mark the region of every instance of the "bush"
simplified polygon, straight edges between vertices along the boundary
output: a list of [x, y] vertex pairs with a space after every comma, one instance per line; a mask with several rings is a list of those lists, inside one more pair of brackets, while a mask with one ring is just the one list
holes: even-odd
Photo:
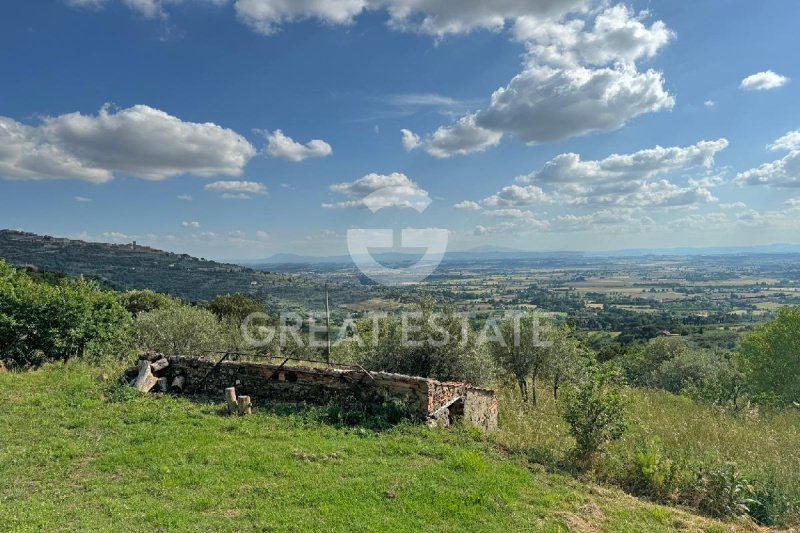
[[247, 316], [253, 313], [261, 313], [265, 312], [264, 304], [260, 301], [252, 297], [240, 294], [234, 294], [232, 295], [222, 295], [218, 296], [207, 305], [208, 309], [217, 316], [220, 321], [230, 321], [240, 325]]
[[146, 290], [131, 290], [124, 293], [119, 296], [119, 301], [126, 309], [130, 313], [135, 316], [141, 313], [148, 312], [169, 307], [177, 304], [178, 302], [169, 296], [161, 293], [157, 293], [148, 289]]
[[689, 349], [684, 339], [677, 337], [657, 337], [645, 344], [633, 347], [629, 351], [619, 358], [619, 362], [622, 366], [629, 382], [633, 385], [642, 386], [653, 386], [656, 372], [665, 363], [688, 353]]
[[134, 337], [137, 347], [171, 355], [187, 355], [200, 356], [202, 352], [215, 350], [226, 347], [227, 333], [211, 311], [185, 305], [176, 305], [140, 314], [134, 324]]
[[765, 397], [769, 396], [785, 403], [800, 402], [800, 349], [800, 307], [782, 308], [775, 319], [759, 326], [753, 331], [742, 338], [739, 352], [744, 363], [748, 376], [748, 381], [756, 395]]
[[118, 302], [114, 294], [101, 290], [95, 282], [80, 278], [76, 280], [63, 279], [56, 285], [34, 281], [25, 274], [0, 261], [0, 353], [12, 366], [25, 367], [38, 366], [48, 361], [57, 360], [65, 361], [75, 356], [94, 355], [106, 355], [124, 349], [129, 334], [130, 316]]
[[346, 341], [339, 344], [334, 355], [337, 361], [358, 363], [368, 369], [428, 377], [445, 381], [464, 381], [476, 384], [482, 383], [489, 378], [492, 366], [485, 353], [478, 344], [476, 334], [468, 328], [464, 330], [462, 317], [452, 309], [445, 309], [439, 314], [433, 315], [433, 302], [429, 299], [422, 299], [418, 304], [417, 316], [407, 315], [408, 322], [416, 331], [408, 333], [408, 339], [403, 339], [403, 323], [401, 317], [389, 316], [378, 319], [361, 321], [357, 326], [362, 342]]
[[736, 405], [744, 387], [744, 376], [737, 368], [732, 358], [722, 353], [699, 350], [691, 350], [680, 354], [674, 358], [664, 362], [653, 375], [652, 381], [653, 385], [673, 393], [687, 395], [695, 399], [716, 403]]
[[599, 366], [591, 369], [586, 380], [574, 387], [567, 396], [563, 416], [569, 427], [569, 431], [576, 442], [574, 453], [577, 459], [584, 466], [591, 466], [599, 453], [603, 451], [608, 442], [620, 439], [626, 428], [626, 411], [628, 400], [621, 372], [613, 366]]
[[633, 493], [643, 495], [662, 501], [676, 501], [687, 484], [691, 482], [692, 472], [682, 461], [677, 461], [668, 457], [660, 440], [655, 437], [639, 443], [630, 459], [627, 477], [624, 481], [624, 486]]
[[755, 507], [759, 503], [754, 499], [755, 491], [753, 484], [738, 471], [735, 464], [730, 463], [720, 468], [701, 468], [698, 472], [694, 485], [696, 505], [701, 511], [715, 517], [724, 518], [749, 514], [751, 507]]

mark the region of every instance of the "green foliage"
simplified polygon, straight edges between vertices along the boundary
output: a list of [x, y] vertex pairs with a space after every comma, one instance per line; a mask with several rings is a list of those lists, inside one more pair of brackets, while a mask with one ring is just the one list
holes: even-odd
[[569, 426], [569, 430], [576, 443], [575, 450], [577, 459], [590, 466], [597, 455], [603, 451], [608, 443], [621, 438], [627, 426], [626, 411], [629, 403], [622, 374], [615, 366], [603, 365], [590, 369], [587, 379], [577, 385], [570, 391], [565, 404], [563, 416]]
[[617, 361], [622, 365], [628, 380], [632, 385], [643, 386], [653, 386], [656, 373], [661, 365], [680, 356], [687, 354], [690, 350], [684, 339], [680, 337], [657, 337], [645, 344], [633, 347]]
[[237, 293], [229, 295], [220, 295], [213, 299], [207, 306], [209, 310], [217, 316], [220, 321], [224, 320], [233, 322], [239, 324], [248, 316], [253, 313], [262, 313], [266, 311], [263, 303], [256, 298]]
[[696, 399], [724, 405], [730, 404], [735, 407], [744, 389], [744, 375], [739, 371], [735, 362], [731, 355], [717, 352], [712, 352], [705, 350], [690, 350], [662, 363], [653, 375], [652, 381], [653, 385], [671, 392], [686, 394]]
[[129, 332], [130, 316], [120, 304], [112, 293], [100, 290], [96, 283], [82, 278], [75, 280], [63, 279], [56, 285], [32, 281], [30, 277], [0, 261], [0, 353], [7, 362], [20, 367], [38, 366], [47, 361], [56, 360], [66, 360], [73, 356], [117, 354], [124, 348]]
[[589, 365], [594, 358], [594, 354], [586, 348], [574, 337], [571, 329], [565, 327], [556, 329], [549, 334], [547, 338], [552, 344], [544, 368], [544, 376], [548, 379], [553, 392], [553, 397], [557, 400], [561, 385], [577, 383], [583, 379]]
[[745, 389], [745, 377], [739, 368], [737, 360], [731, 353], [690, 348], [682, 337], [659, 337], [643, 345], [630, 348], [625, 354], [617, 359], [622, 366], [630, 383], [640, 386], [659, 388], [677, 394], [685, 394], [696, 399], [724, 405], [736, 406]]
[[[491, 371], [491, 365], [480, 346], [475, 332], [464, 326], [464, 319], [451, 308], [445, 308], [436, 313], [432, 299], [424, 297], [418, 300], [416, 313], [406, 313], [404, 318], [391, 316], [361, 321], [355, 325], [359, 335], [353, 339], [340, 342], [334, 355], [336, 360], [355, 362], [369, 369], [400, 373], [443, 380], [464, 381], [479, 385], [487, 380]], [[404, 329], [407, 338], [403, 338]]]
[[782, 308], [774, 319], [758, 326], [753, 331], [742, 338], [739, 351], [747, 372], [749, 384], [755, 394], [771, 396], [784, 403], [800, 402], [800, 307]]
[[735, 463], [729, 463], [720, 468], [701, 468], [697, 475], [694, 485], [696, 505], [702, 511], [716, 517], [723, 518], [749, 514], [751, 508], [759, 503], [754, 499], [755, 489], [752, 483], [737, 470]]
[[675, 501], [693, 475], [687, 465], [668, 456], [660, 439], [655, 437], [641, 441], [635, 450], [629, 466], [629, 473], [624, 482], [625, 486], [634, 493], [646, 495], [651, 498], [662, 501]]
[[200, 356], [203, 352], [223, 348], [227, 337], [224, 329], [213, 313], [207, 310], [186, 305], [175, 305], [170, 307], [139, 314], [134, 323], [134, 339], [137, 347], [171, 355], [187, 355]]
[[[628, 426], [622, 438], [607, 445], [606, 452], [597, 458], [593, 471], [597, 479], [619, 486], [636, 495], [697, 508], [701, 497], [707, 490], [705, 480], [711, 471], [725, 471], [727, 462], [734, 462], [741, 468], [740, 472], [755, 488], [754, 503], [746, 503], [750, 516], [762, 524], [795, 528], [800, 522], [800, 456], [797, 452], [797, 444], [800, 440], [800, 408], [730, 410], [659, 390], [631, 388], [628, 392], [631, 399], [628, 409]], [[530, 460], [554, 469], [572, 466], [574, 440], [571, 436], [569, 425], [562, 419], [564, 399], [556, 403], [546, 394], [535, 411], [524, 409], [518, 394], [510, 387], [499, 390], [500, 428], [495, 440], [505, 449], [525, 454]]]
[[537, 401], [536, 387], [538, 377], [542, 374], [554, 354], [554, 343], [550, 334], [553, 327], [549, 320], [540, 315], [530, 313], [521, 315], [511, 316], [501, 322], [496, 332], [498, 338], [487, 338], [489, 353], [498, 367], [515, 378], [519, 387], [523, 400], [527, 402], [529, 397], [528, 378], [533, 382], [529, 392], [535, 405]]
[[135, 318], [138, 314], [166, 308], [177, 304], [178, 302], [166, 294], [158, 293], [148, 289], [143, 290], [131, 290], [124, 293], [119, 296], [119, 301]]

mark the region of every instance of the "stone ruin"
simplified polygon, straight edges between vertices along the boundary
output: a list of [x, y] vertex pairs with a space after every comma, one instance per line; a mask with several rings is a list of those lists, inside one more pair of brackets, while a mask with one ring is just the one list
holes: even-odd
[[308, 366], [279, 364], [230, 360], [212, 361], [204, 358], [177, 356], [147, 355], [140, 358], [137, 377], [130, 383], [143, 391], [154, 390], [206, 395], [222, 398], [228, 388], [234, 387], [238, 393], [260, 400], [273, 400], [324, 405], [335, 403], [343, 405], [379, 406], [388, 401], [401, 403], [415, 420], [433, 426], [446, 427], [460, 420], [489, 432], [497, 429], [498, 406], [495, 391], [459, 382], [443, 382], [432, 379], [391, 373], [369, 371], [362, 369], [319, 368]]

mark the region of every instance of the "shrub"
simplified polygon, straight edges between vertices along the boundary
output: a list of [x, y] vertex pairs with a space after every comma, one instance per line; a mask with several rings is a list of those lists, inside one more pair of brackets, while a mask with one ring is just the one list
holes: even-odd
[[715, 517], [724, 518], [749, 514], [751, 508], [759, 503], [754, 499], [755, 491], [753, 484], [738, 471], [735, 464], [729, 463], [720, 468], [712, 468], [702, 467], [698, 472], [694, 485], [696, 506], [703, 512]]
[[785, 403], [800, 401], [800, 342], [800, 307], [782, 308], [776, 318], [760, 326], [742, 338], [739, 352], [744, 363], [748, 376], [748, 381], [756, 395], [770, 396]]
[[731, 404], [736, 405], [744, 387], [744, 376], [737, 368], [732, 358], [722, 353], [699, 350], [690, 350], [662, 363], [653, 376], [652, 381], [653, 385], [676, 394], [683, 393], [695, 399], [722, 404]]
[[166, 308], [177, 304], [178, 302], [169, 296], [161, 293], [157, 293], [151, 290], [147, 289], [145, 290], [131, 290], [124, 293], [119, 296], [119, 301], [133, 316], [137, 316], [138, 314]]
[[222, 295], [218, 296], [207, 305], [208, 309], [217, 316], [220, 321], [226, 320], [240, 324], [249, 315], [253, 313], [263, 313], [265, 308], [262, 302], [252, 297], [240, 294], [234, 294], [230, 295]]
[[79, 278], [75, 280], [63, 279], [56, 285], [34, 281], [25, 274], [0, 261], [0, 351], [7, 362], [19, 367], [38, 366], [47, 361], [58, 360], [65, 361], [74, 356], [95, 355], [105, 355], [124, 349], [129, 334], [130, 316], [118, 302], [114, 294], [101, 290], [95, 282]]
[[681, 492], [691, 480], [692, 472], [686, 465], [667, 456], [660, 440], [655, 437], [639, 443], [630, 462], [629, 474], [625, 484], [628, 489], [637, 494], [642, 494], [658, 500], [668, 500], [673, 501], [679, 498]]
[[682, 356], [690, 351], [684, 339], [677, 337], [657, 337], [645, 344], [631, 348], [628, 352], [619, 358], [619, 362], [622, 366], [629, 382], [634, 385], [653, 386], [657, 370], [666, 362]]
[[432, 378], [446, 381], [451, 380], [480, 384], [488, 378], [491, 371], [491, 365], [484, 352], [478, 344], [476, 334], [467, 327], [465, 331], [462, 317], [449, 307], [435, 315], [432, 299], [424, 298], [419, 301], [417, 314], [407, 313], [406, 319], [412, 328], [407, 328], [408, 339], [403, 339], [403, 319], [395, 316], [387, 316], [379, 319], [362, 321], [356, 325], [362, 342], [348, 341], [340, 343], [335, 354], [335, 360], [358, 363], [371, 370], [378, 370]]
[[577, 459], [584, 466], [591, 466], [598, 453], [602, 452], [608, 443], [621, 438], [626, 428], [626, 410], [628, 402], [624, 382], [620, 370], [615, 367], [603, 365], [590, 369], [587, 379], [573, 388], [567, 396], [563, 416], [569, 427], [569, 431], [576, 442], [574, 453]]
[[800, 500], [790, 494], [791, 488], [787, 486], [778, 479], [775, 472], [771, 470], [756, 486], [754, 501], [748, 507], [749, 515], [759, 523], [769, 526], [796, 524], [800, 523]]
[[210, 311], [186, 305], [177, 305], [140, 314], [134, 324], [134, 338], [138, 348], [173, 355], [200, 355], [204, 351], [209, 351], [223, 348], [226, 342], [226, 333], [217, 319]]

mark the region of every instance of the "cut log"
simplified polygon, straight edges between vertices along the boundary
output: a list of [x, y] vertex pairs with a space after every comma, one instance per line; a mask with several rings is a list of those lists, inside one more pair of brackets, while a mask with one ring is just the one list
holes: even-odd
[[169, 361], [165, 358], [161, 358], [151, 364], [151, 372], [156, 373], [164, 369], [169, 366]]
[[250, 396], [238, 396], [238, 411], [240, 415], [250, 415], [252, 412], [252, 407], [251, 400]]
[[148, 352], [140, 355], [138, 360], [145, 360], [149, 362], [154, 362], [164, 357], [163, 354], [157, 353]]
[[158, 380], [152, 373], [150, 369], [150, 362], [145, 360], [139, 361], [139, 373], [134, 383], [134, 387], [141, 392], [149, 392], [156, 384]]
[[165, 393], [167, 392], [169, 388], [168, 381], [166, 377], [160, 377], [162, 378], [158, 378], [156, 389], [160, 392]]
[[170, 391], [174, 393], [179, 393], [183, 392], [185, 382], [185, 378], [182, 374], [174, 378], [170, 387]]
[[229, 414], [236, 414], [238, 411], [238, 404], [236, 394], [235, 387], [230, 387], [225, 389], [225, 397], [227, 405], [227, 409]]

